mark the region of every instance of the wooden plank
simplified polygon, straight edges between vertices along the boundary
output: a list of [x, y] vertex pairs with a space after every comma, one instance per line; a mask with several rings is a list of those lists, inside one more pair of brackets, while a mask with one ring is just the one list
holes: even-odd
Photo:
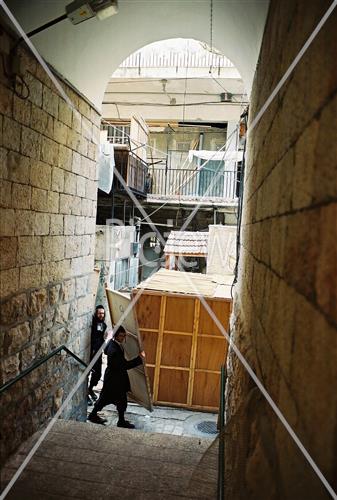
[[195, 374], [195, 378], [193, 394], [192, 403], [194, 405], [198, 405], [204, 407], [219, 407], [220, 376], [219, 374], [196, 372]]
[[203, 369], [195, 368], [195, 372], [212, 373], [216, 374], [220, 374], [222, 372], [219, 370], [211, 370]]
[[151, 393], [153, 394], [154, 376], [155, 368], [152, 366], [147, 364], [147, 373], [149, 381], [150, 389], [151, 389]]
[[197, 340], [198, 334], [199, 325], [200, 307], [200, 300], [195, 298], [194, 305], [194, 314], [193, 333], [193, 337], [191, 353], [189, 381], [188, 390], [187, 404], [190, 405], [192, 404], [192, 400], [194, 381], [194, 372], [196, 360], [197, 344], [198, 338]]
[[170, 370], [177, 370], [188, 371], [188, 372], [190, 371], [189, 367], [170, 366], [162, 364], [160, 367], [160, 368], [164, 368]]
[[145, 332], [141, 329], [144, 350], [146, 354], [146, 357], [147, 365], [152, 363], [156, 364], [156, 358], [158, 339], [158, 331], [156, 332]]
[[191, 332], [184, 332], [168, 330], [165, 329], [164, 332], [164, 334], [176, 335], [180, 335], [192, 337], [193, 335], [193, 333]]
[[192, 342], [192, 336], [176, 335], [171, 335], [164, 332], [163, 337], [162, 350], [161, 361], [161, 365], [173, 366], [182, 367], [189, 367], [190, 365]]
[[[126, 343], [124, 347], [125, 356], [128, 360], [136, 357], [143, 348], [143, 341], [138, 327], [137, 320], [134, 308], [130, 308], [131, 298], [113, 290], [106, 288], [106, 292], [112, 324], [117, 324], [124, 315], [122, 324], [127, 331]], [[152, 404], [149, 378], [145, 362], [144, 360], [141, 366], [129, 371], [129, 375], [131, 388], [131, 395], [133, 399], [152, 412]], [[127, 315], [123, 314], [128, 311]]]
[[186, 404], [182, 403], [174, 403], [167, 401], [158, 401], [156, 404], [159, 406], [168, 406], [180, 408], [186, 408], [200, 411], [201, 412], [218, 412], [219, 408], [218, 406], [208, 406], [192, 405], [190, 406]]
[[[140, 329], [151, 329], [158, 330], [159, 328], [160, 309], [161, 297], [153, 295], [149, 295], [143, 292], [136, 303], [136, 311], [138, 324]], [[132, 295], [135, 296], [135, 293]]]
[[160, 308], [159, 329], [156, 356], [156, 366], [154, 374], [153, 395], [154, 401], [158, 401], [159, 379], [160, 373], [161, 355], [162, 351], [163, 335], [164, 325], [165, 321], [166, 305], [167, 296], [161, 296]]
[[[228, 329], [231, 306], [230, 302], [224, 301], [216, 301], [212, 299], [207, 299], [206, 302], [217, 318], [224, 327], [227, 332]], [[224, 337], [221, 331], [215, 323], [209, 313], [203, 305], [200, 312], [199, 330], [199, 334], [208, 335], [218, 336], [223, 338]]]
[[171, 403], [182, 403], [187, 404], [187, 396], [188, 388], [189, 372], [181, 370], [176, 370], [161, 368], [160, 371], [160, 375], [159, 390], [157, 400], [160, 401], [171, 401]]
[[226, 360], [228, 342], [223, 338], [213, 337], [211, 338], [199, 337], [198, 342], [196, 358], [196, 368], [207, 370], [215, 370], [219, 371], [222, 364], [224, 364]]
[[167, 331], [174, 330], [172, 331], [188, 332], [193, 333], [194, 304], [194, 298], [184, 296], [184, 298], [172, 296], [167, 297], [166, 313], [164, 329]]

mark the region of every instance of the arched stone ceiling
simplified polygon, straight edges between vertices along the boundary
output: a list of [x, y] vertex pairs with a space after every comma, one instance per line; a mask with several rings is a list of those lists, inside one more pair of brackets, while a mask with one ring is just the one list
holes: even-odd
[[[92, 19], [75, 26], [67, 19], [32, 38], [32, 41], [43, 57], [100, 109], [106, 85], [112, 73], [126, 57], [143, 46], [156, 41], [172, 38], [191, 38], [208, 43], [210, 42], [210, 2], [206, 0], [119, 0], [119, 10], [118, 14], [103, 21]], [[241, 74], [248, 93], [251, 86], [259, 53], [269, 2], [269, 0], [213, 0], [213, 45], [233, 62]], [[27, 32], [64, 13], [67, 0], [8, 0], [7, 4], [23, 28]]]

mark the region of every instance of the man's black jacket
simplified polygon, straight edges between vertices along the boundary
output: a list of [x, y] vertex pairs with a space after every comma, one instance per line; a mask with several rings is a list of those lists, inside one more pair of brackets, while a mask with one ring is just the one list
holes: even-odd
[[97, 316], [93, 316], [91, 330], [91, 353], [94, 354], [98, 351], [104, 342], [105, 341], [104, 336], [107, 326], [105, 322], [103, 321], [98, 320]]
[[113, 400], [117, 400], [124, 395], [130, 390], [130, 383], [127, 371], [143, 363], [140, 356], [128, 361], [125, 359], [123, 351], [119, 344], [114, 340], [110, 340], [105, 348], [104, 352], [107, 356], [107, 366], [104, 377], [104, 386], [103, 388], [104, 394]]

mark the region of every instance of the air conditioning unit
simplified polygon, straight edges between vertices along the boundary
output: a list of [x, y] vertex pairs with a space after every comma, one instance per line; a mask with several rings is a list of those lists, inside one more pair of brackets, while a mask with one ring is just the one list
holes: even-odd
[[233, 98], [233, 94], [229, 92], [224, 92], [226, 93], [221, 93], [220, 96], [220, 101], [223, 102], [232, 102]]

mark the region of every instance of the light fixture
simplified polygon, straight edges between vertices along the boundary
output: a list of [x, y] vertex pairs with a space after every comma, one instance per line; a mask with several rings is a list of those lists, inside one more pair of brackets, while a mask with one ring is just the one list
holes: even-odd
[[118, 11], [118, 4], [117, 0], [89, 0], [85, 1], [81, 0], [75, 0], [66, 6], [66, 12], [67, 16], [71, 22], [75, 25], [80, 23], [93, 17], [97, 17], [99, 20], [103, 20], [117, 13]]
[[[76, 25], [91, 18], [96, 17], [100, 20], [103, 20], [117, 13], [118, 11], [118, 0], [75, 0], [66, 6], [66, 13], [62, 14], [62, 15], [27, 33], [27, 37], [29, 38], [51, 27], [68, 18], [74, 25]], [[22, 36], [18, 41], [17, 45], [19, 45], [23, 39]]]

